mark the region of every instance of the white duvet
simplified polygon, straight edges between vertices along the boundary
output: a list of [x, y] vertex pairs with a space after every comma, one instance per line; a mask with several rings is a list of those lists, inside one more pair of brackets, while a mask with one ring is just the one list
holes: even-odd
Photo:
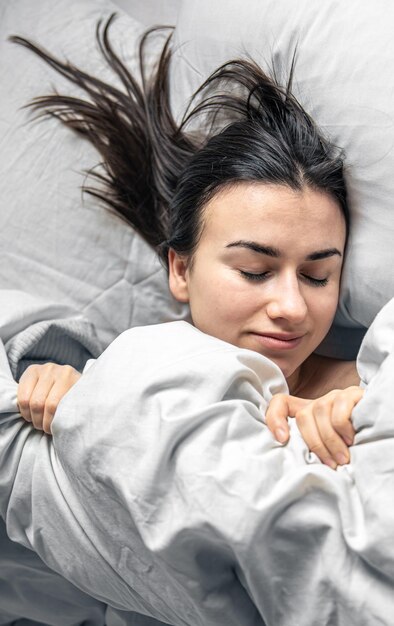
[[[53, 424], [53, 439], [35, 431], [16, 414], [16, 386], [10, 374], [4, 350], [0, 359], [0, 511], [11, 539], [35, 551], [46, 564], [82, 590], [115, 608], [116, 616], [132, 610], [169, 624], [189, 626], [298, 626], [331, 625], [356, 626], [391, 623], [394, 612], [394, 419], [392, 401], [394, 370], [394, 300], [383, 309], [369, 331], [361, 349], [358, 367], [368, 391], [352, 415], [357, 434], [351, 453], [351, 464], [334, 471], [309, 454], [295, 427], [287, 447], [276, 443], [263, 422], [264, 409], [272, 394], [287, 389], [280, 370], [264, 357], [209, 337], [182, 321], [123, 332], [91, 367], [61, 403]], [[0, 311], [0, 332], [8, 323], [12, 305]]]

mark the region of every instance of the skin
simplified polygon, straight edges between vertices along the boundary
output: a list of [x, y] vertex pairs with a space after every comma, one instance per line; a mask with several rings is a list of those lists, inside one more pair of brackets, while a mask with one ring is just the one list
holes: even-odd
[[[353, 442], [354, 431], [350, 421], [351, 411], [362, 395], [354, 364], [345, 363], [312, 354], [328, 332], [337, 308], [346, 234], [345, 220], [339, 206], [330, 195], [308, 187], [297, 191], [284, 186], [257, 183], [242, 183], [224, 188], [204, 207], [202, 235], [192, 259], [169, 250], [169, 283], [172, 294], [178, 301], [189, 302], [193, 324], [202, 331], [238, 346], [256, 351], [274, 361], [285, 375], [291, 395], [276, 396], [266, 414], [267, 424], [280, 443], [285, 443], [289, 436], [287, 416], [295, 417], [304, 440], [323, 462], [334, 468], [349, 461], [347, 446]], [[352, 385], [346, 392], [341, 391], [346, 385]]]
[[[288, 417], [295, 417], [301, 434], [309, 447], [325, 463], [333, 468], [349, 461], [348, 445], [352, 444], [354, 432], [350, 419], [351, 411], [363, 395], [354, 364], [312, 354], [329, 330], [337, 308], [346, 234], [344, 217], [336, 201], [329, 194], [307, 187], [297, 191], [284, 186], [259, 183], [238, 183], [224, 188], [213, 197], [203, 210], [201, 236], [192, 258], [169, 250], [169, 285], [173, 296], [180, 301], [189, 303], [193, 322], [201, 331], [243, 348], [258, 352], [275, 362], [285, 375], [291, 395], [281, 394], [275, 395], [266, 412], [266, 423], [279, 442], [285, 443], [289, 438]], [[29, 367], [20, 380], [18, 396], [21, 414], [36, 427], [50, 433], [50, 427], [56, 407], [61, 398], [80, 376], [75, 370], [52, 364]]]
[[[169, 251], [169, 281], [171, 292], [178, 301], [189, 302], [194, 325], [202, 331], [238, 346], [256, 351], [274, 361], [284, 373], [291, 391], [299, 384], [301, 366], [321, 342], [329, 330], [337, 307], [346, 233], [344, 219], [336, 202], [327, 194], [307, 188], [297, 192], [286, 187], [254, 183], [243, 183], [223, 190], [210, 201], [205, 209], [202, 235], [191, 266], [188, 258]], [[273, 333], [286, 339], [295, 335], [298, 339], [286, 342], [269, 338]]]
[[37, 430], [42, 430], [48, 434], [51, 434], [51, 425], [55, 412], [60, 401], [67, 391], [77, 382], [81, 375], [79, 372], [72, 367], [67, 365], [62, 366], [52, 363], [48, 363], [43, 365], [32, 365], [28, 367], [22, 375], [19, 381], [17, 399], [20, 412], [26, 421], [31, 422]]

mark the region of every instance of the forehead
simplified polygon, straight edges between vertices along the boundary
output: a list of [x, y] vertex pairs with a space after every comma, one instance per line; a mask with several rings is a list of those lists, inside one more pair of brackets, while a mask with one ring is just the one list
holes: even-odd
[[328, 194], [307, 187], [300, 191], [281, 185], [270, 185], [262, 183], [246, 183], [242, 182], [219, 191], [207, 204], [204, 211], [204, 224], [200, 243], [214, 242], [226, 244], [235, 239], [259, 241], [285, 248], [296, 245], [305, 250], [335, 246], [339, 248], [343, 247], [345, 239], [345, 221], [340, 208], [336, 201]]

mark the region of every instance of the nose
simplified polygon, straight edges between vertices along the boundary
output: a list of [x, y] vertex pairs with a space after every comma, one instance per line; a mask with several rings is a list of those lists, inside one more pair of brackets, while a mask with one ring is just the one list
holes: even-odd
[[307, 316], [308, 310], [307, 304], [303, 295], [297, 276], [287, 276], [277, 280], [273, 288], [270, 299], [267, 305], [266, 309], [268, 317], [273, 320], [277, 320], [281, 318], [293, 324], [299, 324], [303, 322]]

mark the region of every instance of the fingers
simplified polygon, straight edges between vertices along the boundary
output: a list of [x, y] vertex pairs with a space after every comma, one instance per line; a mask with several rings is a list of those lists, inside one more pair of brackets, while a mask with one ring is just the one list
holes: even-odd
[[[347, 464], [350, 459], [348, 448], [340, 435], [335, 431], [331, 422], [331, 414], [333, 402], [333, 398], [325, 397], [311, 403], [304, 409], [297, 413], [296, 418], [297, 424], [301, 434], [310, 451], [315, 453], [322, 462], [334, 469], [339, 465]], [[351, 416], [348, 414], [347, 419]]]
[[311, 451], [315, 453], [322, 462], [334, 468], [338, 465], [349, 463], [350, 457], [348, 446], [353, 444], [355, 432], [351, 420], [351, 414], [354, 407], [363, 396], [364, 391], [358, 387], [351, 387], [344, 390], [335, 390], [312, 402], [296, 414], [296, 420], [301, 434]]
[[[30, 383], [28, 387], [29, 398], [28, 403], [30, 416], [30, 420], [35, 428], [38, 430], [44, 430], [43, 425], [43, 421], [47, 400], [48, 397], [54, 384], [54, 379], [50, 368], [42, 368], [32, 374], [29, 380]], [[25, 387], [25, 382], [22, 386], [22, 376], [19, 382], [23, 390]], [[32, 388], [34, 378], [33, 377], [36, 373], [36, 378], [34, 388]], [[26, 394], [26, 390], [21, 392]], [[25, 397], [25, 407], [26, 405], [26, 395]], [[41, 366], [37, 366], [38, 369]]]
[[17, 401], [20, 413], [26, 421], [31, 422], [32, 418], [30, 408], [30, 400], [39, 376], [39, 366], [33, 365], [27, 368], [20, 378], [17, 393]]
[[285, 394], [275, 394], [272, 398], [266, 411], [265, 420], [268, 427], [276, 439], [281, 443], [286, 443], [289, 438], [288, 416], [293, 416], [310, 401]]
[[295, 417], [300, 433], [310, 450], [315, 453], [322, 462], [335, 469], [339, 465], [349, 464], [350, 458], [348, 447], [353, 444], [355, 432], [351, 420], [351, 416], [353, 409], [363, 396], [364, 392], [361, 388], [355, 386], [342, 390], [334, 390], [322, 397], [315, 400], [307, 400], [284, 394], [278, 394], [273, 397], [266, 412], [266, 421], [267, 425], [277, 440], [281, 443], [287, 443], [289, 436], [288, 417]]
[[53, 418], [57, 409], [58, 405], [64, 394], [63, 387], [57, 383], [54, 383], [49, 392], [45, 402], [42, 414], [42, 430], [46, 433], [51, 435], [51, 426]]
[[344, 392], [338, 394], [334, 400], [332, 407], [331, 421], [334, 429], [343, 439], [347, 445], [352, 445], [354, 440], [355, 431], [352, 423], [350, 417], [353, 409], [363, 396], [365, 391], [359, 387], [354, 386], [349, 388]]
[[49, 363], [42, 365], [34, 365], [29, 367], [20, 378], [17, 395], [17, 399], [20, 411], [25, 420], [31, 422], [36, 429], [41, 430], [48, 434], [51, 434], [51, 424], [58, 405], [65, 393], [76, 383], [80, 376], [80, 372], [69, 366], [62, 366], [55, 364]]
[[[330, 450], [326, 447], [324, 439], [321, 434], [316, 421], [313, 408], [313, 403], [309, 403], [311, 404], [297, 413], [296, 418], [297, 424], [301, 435], [311, 452], [314, 452], [321, 461], [333, 469], [336, 469], [338, 463], [332, 456]], [[340, 437], [334, 433], [334, 437]], [[332, 433], [329, 434], [329, 441]]]

